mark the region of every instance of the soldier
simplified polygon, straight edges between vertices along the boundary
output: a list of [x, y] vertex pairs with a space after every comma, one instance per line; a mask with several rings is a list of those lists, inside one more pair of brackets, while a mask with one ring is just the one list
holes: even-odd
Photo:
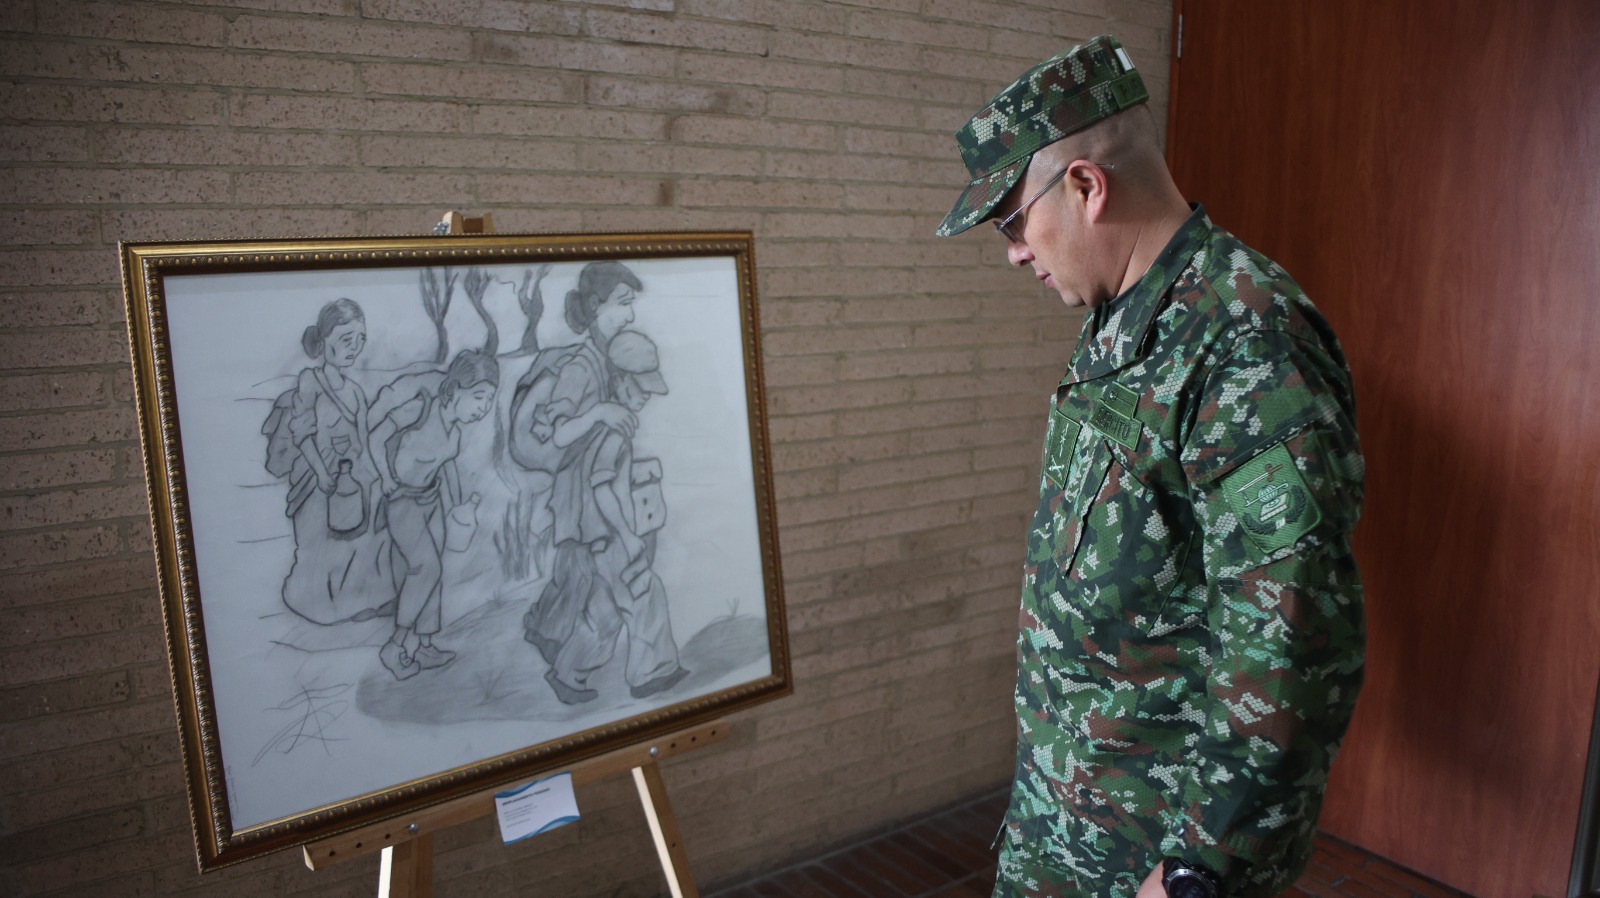
[[971, 182], [937, 232], [947, 237], [994, 218], [1014, 266], [1026, 265], [1069, 306], [1088, 307], [1067, 374], [1049, 399], [1038, 505], [1028, 535], [1018, 639], [1018, 754], [1011, 802], [997, 841], [1003, 840], [995, 896], [1086, 896], [1200, 898], [1274, 895], [1294, 881], [1306, 863], [1330, 765], [1347, 726], [1360, 684], [1364, 643], [1362, 591], [1349, 541], [1361, 504], [1363, 477], [1349, 370], [1329, 325], [1284, 270], [1211, 222], [1202, 208], [1185, 202], [1166, 169], [1142, 79], [1116, 39], [1102, 35], [1037, 65], [1000, 93], [956, 134]]

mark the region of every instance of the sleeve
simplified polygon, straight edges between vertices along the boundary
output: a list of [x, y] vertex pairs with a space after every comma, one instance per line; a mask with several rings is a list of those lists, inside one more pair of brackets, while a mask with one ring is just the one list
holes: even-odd
[[535, 410], [533, 418], [533, 431], [540, 439], [547, 440], [551, 438], [555, 426], [561, 419], [573, 417], [582, 413], [593, 405], [599, 394], [598, 378], [581, 353], [575, 353], [560, 367], [549, 401]]
[[315, 406], [316, 400], [321, 391], [312, 368], [303, 369], [297, 377], [290, 404], [287, 426], [292, 445], [298, 446], [317, 431], [317, 422]]
[[1330, 765], [1346, 730], [1360, 685], [1364, 650], [1362, 590], [1349, 542], [1360, 511], [1363, 471], [1347, 371], [1320, 348], [1283, 332], [1264, 332], [1244, 336], [1212, 370], [1185, 444], [1182, 458], [1201, 532], [1207, 594], [1208, 666], [1204, 707], [1189, 709], [1204, 725], [1188, 754], [1162, 847], [1164, 853], [1202, 862], [1220, 874], [1224, 893], [1231, 897], [1275, 894], [1292, 883], [1307, 861]]

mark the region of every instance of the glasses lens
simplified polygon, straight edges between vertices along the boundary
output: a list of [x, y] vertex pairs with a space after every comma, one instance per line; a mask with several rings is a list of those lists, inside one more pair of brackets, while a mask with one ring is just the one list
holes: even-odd
[[1020, 242], [1015, 234], [1014, 235], [1007, 224], [997, 219], [994, 223], [996, 230], [1005, 237], [1008, 242], [1012, 243], [1016, 243]]

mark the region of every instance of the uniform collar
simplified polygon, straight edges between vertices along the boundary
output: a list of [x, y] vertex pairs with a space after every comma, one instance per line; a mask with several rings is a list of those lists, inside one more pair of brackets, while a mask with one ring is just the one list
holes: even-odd
[[1130, 364], [1143, 355], [1148, 331], [1162, 307], [1171, 287], [1209, 237], [1214, 228], [1202, 206], [1190, 203], [1192, 211], [1142, 277], [1125, 291], [1094, 309], [1084, 322], [1071, 368], [1061, 382], [1061, 386], [1094, 379]]

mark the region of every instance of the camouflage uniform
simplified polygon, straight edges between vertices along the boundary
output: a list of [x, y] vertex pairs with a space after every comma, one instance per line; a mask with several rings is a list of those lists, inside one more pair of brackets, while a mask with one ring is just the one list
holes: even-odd
[[[1287, 887], [1305, 866], [1330, 764], [1352, 712], [1361, 678], [1364, 638], [1360, 582], [1348, 541], [1360, 510], [1363, 476], [1348, 367], [1328, 325], [1285, 271], [1218, 227], [1197, 207], [1137, 284], [1092, 311], [1049, 409], [1038, 507], [1030, 527], [1018, 639], [1018, 753], [1012, 799], [1001, 834], [998, 896], [1130, 896], [1167, 855], [1216, 870], [1226, 896], [1265, 896]], [[988, 216], [957, 205], [958, 231]]]

